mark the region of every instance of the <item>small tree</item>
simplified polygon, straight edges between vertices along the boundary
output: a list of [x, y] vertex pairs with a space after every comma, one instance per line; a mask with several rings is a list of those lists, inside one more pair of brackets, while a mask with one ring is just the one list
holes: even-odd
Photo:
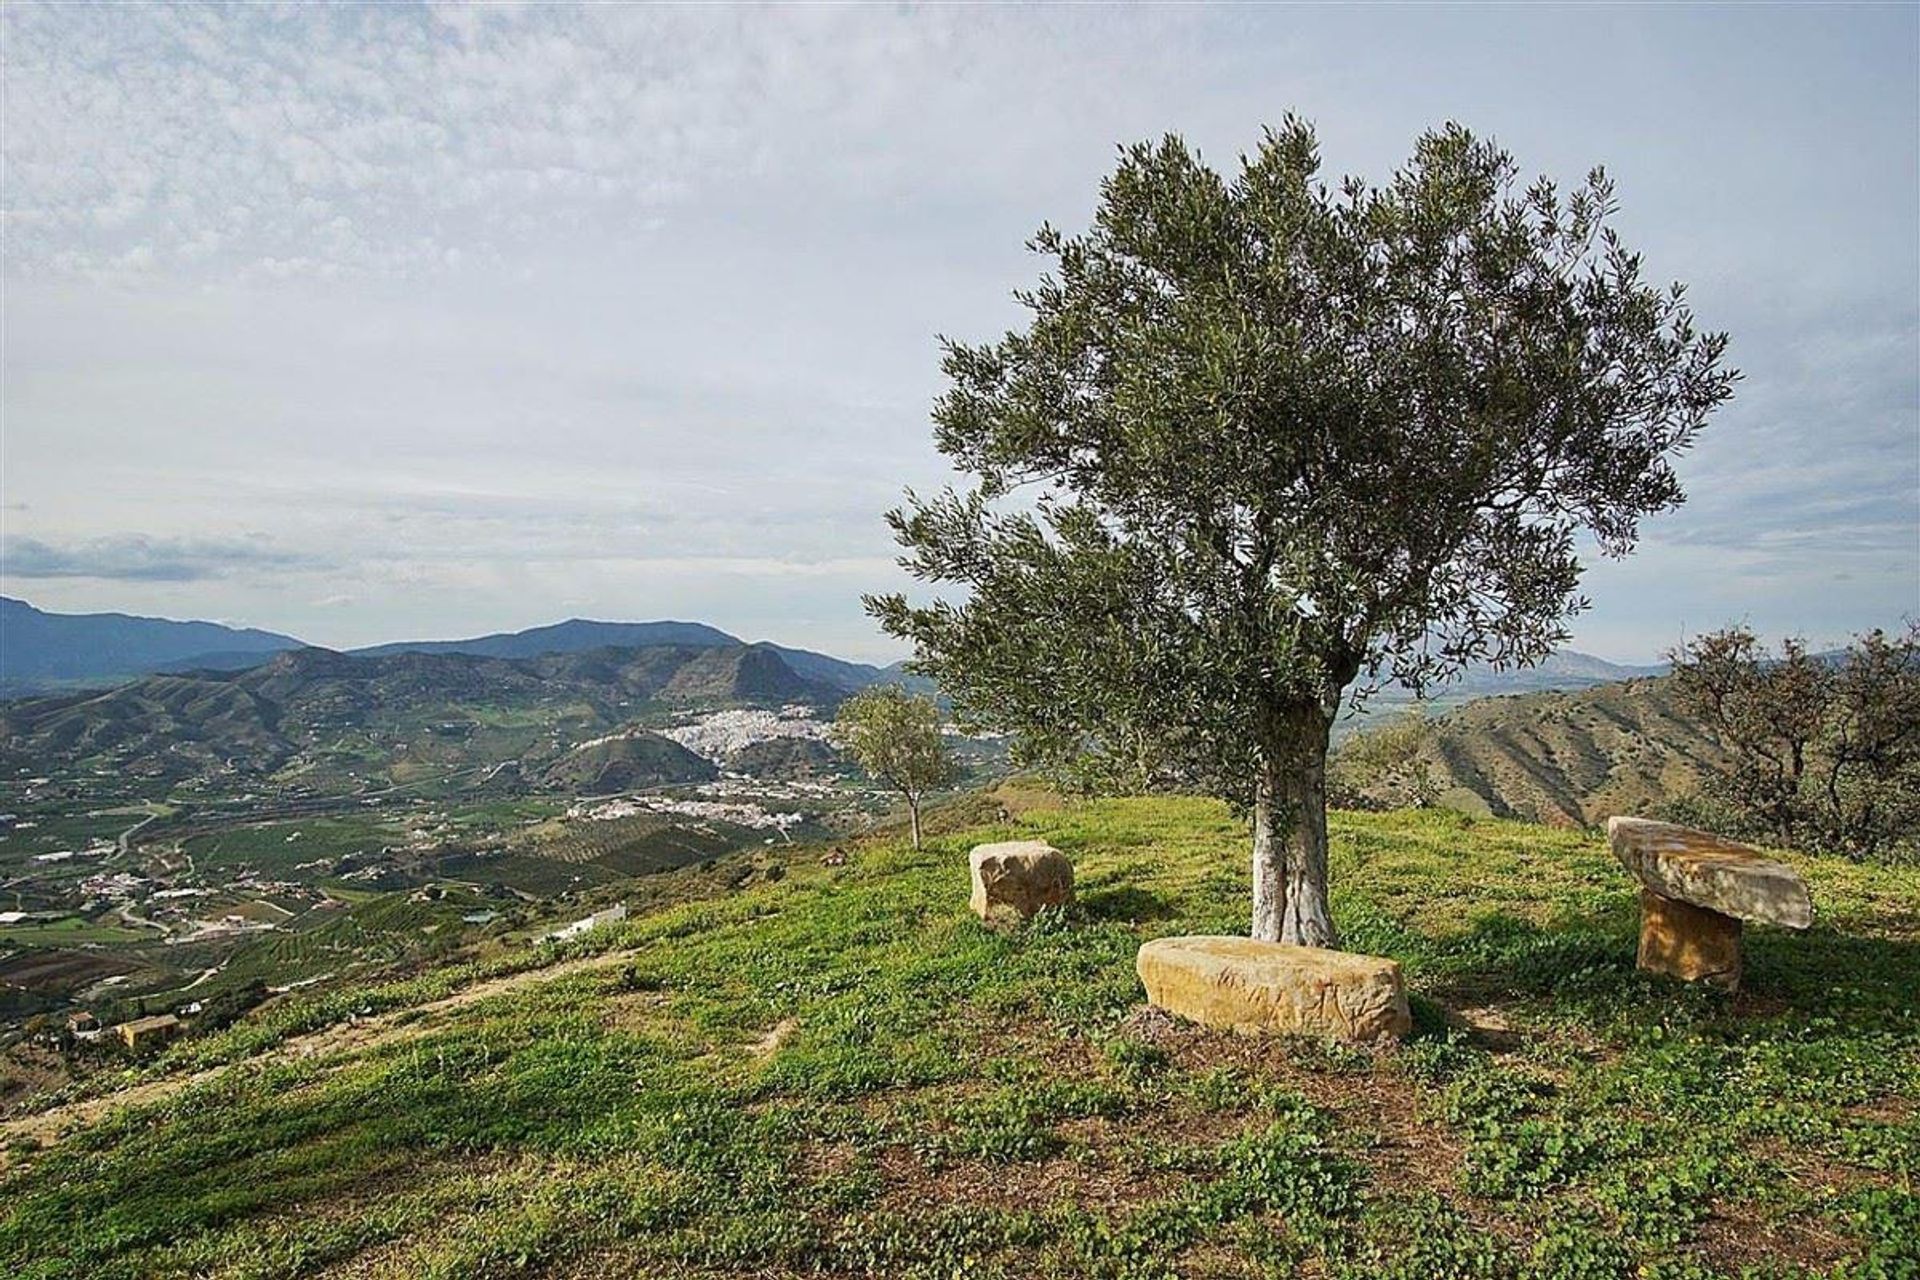
[[1778, 659], [1767, 653], [1753, 633], [1740, 627], [1700, 636], [1669, 656], [1678, 700], [1732, 756], [1732, 769], [1715, 778], [1714, 789], [1771, 837], [1788, 846], [1795, 845], [1805, 808], [1802, 794], [1814, 744], [1821, 735], [1832, 690], [1832, 672], [1793, 638], [1785, 641]]
[[1903, 636], [1891, 637], [1878, 629], [1860, 637], [1841, 655], [1810, 655], [1802, 641], [1788, 639], [1774, 655], [1745, 627], [1702, 635], [1672, 654], [1677, 698], [1729, 754], [1731, 766], [1705, 780], [1709, 798], [1730, 805], [1748, 829], [1789, 846], [1807, 846], [1869, 860], [1912, 838], [1920, 819], [1920, 625], [1911, 625]]
[[1329, 190], [1310, 126], [1289, 119], [1228, 179], [1174, 138], [1124, 149], [1086, 235], [1041, 228], [1031, 245], [1056, 267], [1020, 299], [1031, 321], [990, 346], [945, 345], [946, 391], [933, 410], [937, 446], [977, 483], [889, 515], [915, 577], [970, 588], [970, 599], [912, 607], [897, 593], [867, 601], [887, 630], [917, 645], [917, 670], [938, 677], [963, 725], [1016, 731], [1020, 759], [1074, 763], [1094, 782], [1175, 785], [1223, 796], [1253, 813], [1253, 936], [1333, 946], [1326, 882], [1325, 763], [1330, 726], [1349, 689], [1394, 681], [1418, 689], [1479, 659], [1499, 666], [1535, 662], [1565, 640], [1564, 618], [1580, 608], [1578, 536], [1617, 556], [1633, 548], [1639, 519], [1683, 499], [1670, 462], [1732, 391], [1723, 335], [1696, 333], [1680, 287], [1652, 288], [1609, 226], [1613, 189], [1598, 169], [1565, 199], [1546, 179], [1522, 188], [1510, 156], [1455, 125], [1422, 136], [1410, 163], [1381, 188], [1352, 178]]
[[869, 775], [903, 796], [910, 810], [913, 847], [919, 849], [921, 842], [921, 806], [927, 792], [953, 782], [957, 771], [942, 742], [940, 710], [931, 698], [910, 694], [898, 685], [880, 685], [861, 691], [842, 704], [833, 727], [833, 738]]

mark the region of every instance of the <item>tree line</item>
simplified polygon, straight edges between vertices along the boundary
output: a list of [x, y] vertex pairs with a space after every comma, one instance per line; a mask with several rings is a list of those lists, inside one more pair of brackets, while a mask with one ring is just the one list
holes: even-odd
[[1730, 834], [1866, 860], [1914, 850], [1920, 838], [1920, 624], [1909, 624], [1904, 633], [1868, 632], [1837, 653], [1817, 654], [1794, 638], [1772, 650], [1744, 626], [1701, 635], [1670, 655], [1678, 700], [1726, 751], [1731, 766], [1707, 775], [1701, 793], [1676, 805], [1673, 814]]

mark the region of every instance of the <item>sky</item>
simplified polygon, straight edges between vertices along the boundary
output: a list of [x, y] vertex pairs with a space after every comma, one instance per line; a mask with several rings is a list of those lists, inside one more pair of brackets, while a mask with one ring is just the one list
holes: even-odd
[[1744, 382], [1680, 466], [1690, 502], [1647, 523], [1636, 555], [1591, 566], [1573, 646], [1620, 661], [1648, 661], [1692, 632], [1733, 622], [1825, 641], [1920, 613], [1920, 7], [687, 6], [49, 6], [0, 8], [4, 240], [0, 273], [0, 591], [57, 611], [118, 610], [267, 627], [332, 647], [513, 629], [568, 617], [700, 619], [739, 633], [876, 661], [903, 655], [861, 612], [860, 593], [906, 586], [882, 512], [951, 478], [930, 440], [941, 336], [986, 340], [1020, 320], [1010, 296], [1044, 268], [1023, 246], [1040, 223], [1083, 228], [1118, 145], [1175, 131], [1227, 168], [1290, 110], [1316, 123], [1328, 172], [1385, 180], [1422, 130], [1457, 119], [1568, 186], [1602, 163], [1618, 184], [1620, 230], [1656, 279], [1685, 279], [1700, 324], [1727, 331]]

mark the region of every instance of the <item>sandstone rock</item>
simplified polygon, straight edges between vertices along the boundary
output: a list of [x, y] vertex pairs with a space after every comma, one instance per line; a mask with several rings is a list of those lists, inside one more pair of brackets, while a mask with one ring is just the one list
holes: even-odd
[[1641, 890], [1642, 927], [1637, 960], [1639, 968], [1689, 981], [1706, 981], [1732, 990], [1738, 987], [1742, 971], [1741, 945], [1743, 926], [1739, 919], [1663, 896], [1648, 889]]
[[1804, 930], [1812, 922], [1812, 904], [1804, 881], [1793, 869], [1746, 846], [1678, 825], [1616, 815], [1608, 823], [1609, 839], [1616, 857], [1642, 885], [1642, 928], [1638, 954], [1639, 968], [1691, 981], [1708, 981], [1734, 990], [1742, 977], [1742, 920], [1750, 920]]
[[1244, 1033], [1277, 1032], [1329, 1036], [1356, 1041], [1405, 1036], [1413, 1026], [1399, 964], [1386, 958], [1217, 935], [1160, 938], [1141, 947], [1135, 964], [1151, 1004], [1204, 1025]]
[[1746, 846], [1679, 825], [1619, 815], [1609, 819], [1608, 832], [1614, 855], [1643, 886], [1662, 897], [1739, 919], [1805, 929], [1812, 923], [1812, 906], [1806, 885], [1793, 869]]
[[990, 843], [974, 847], [969, 858], [972, 884], [970, 908], [984, 920], [1011, 912], [1022, 918], [1030, 917], [1042, 907], [1063, 905], [1073, 900], [1073, 869], [1064, 855], [1043, 841]]

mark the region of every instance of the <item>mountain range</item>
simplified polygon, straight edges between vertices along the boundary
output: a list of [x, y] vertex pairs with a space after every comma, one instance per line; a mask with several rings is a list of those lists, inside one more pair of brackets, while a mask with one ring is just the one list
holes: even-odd
[[114, 613], [73, 615], [48, 613], [16, 598], [0, 597], [0, 697], [82, 682], [113, 682], [179, 665], [227, 668], [252, 665], [279, 651], [301, 647], [302, 642], [290, 636], [257, 629], [239, 629], [205, 621], [179, 621]]
[[[586, 774], [615, 768], [627, 786], [710, 777], [707, 763], [645, 727], [681, 711], [739, 706], [776, 707], [796, 702], [831, 709], [850, 691], [801, 676], [771, 647], [735, 644], [606, 648], [515, 659], [449, 652], [356, 655], [311, 648], [287, 650], [245, 670], [154, 674], [108, 688], [18, 700], [0, 706], [0, 769], [90, 771], [172, 780], [196, 776], [277, 774], [315, 792], [354, 792], [374, 783], [487, 772], [538, 785], [556, 768], [574, 785]], [[630, 740], [626, 746], [601, 752], [595, 768], [567, 757], [612, 736]]]
[[[806, 703], [826, 712], [860, 688], [891, 679], [931, 687], [904, 672], [769, 643], [749, 644], [709, 624], [680, 621], [623, 623], [576, 619], [528, 630], [453, 640], [386, 644], [346, 653], [309, 647], [277, 633], [109, 614], [66, 616], [7, 599], [0, 606], [0, 672], [13, 692], [65, 682], [59, 692], [0, 704], [0, 768], [101, 770], [152, 778], [279, 775], [319, 792], [345, 792], [431, 775], [592, 792], [708, 778], [714, 766], [654, 731], [678, 714], [699, 710]], [[1576, 652], [1561, 652], [1535, 668], [1506, 672], [1476, 667], [1439, 691], [1431, 756], [1446, 784], [1500, 812], [1580, 825], [1659, 802], [1717, 762], [1716, 748], [1674, 709], [1661, 668], [1624, 666]], [[1365, 729], [1365, 717], [1343, 723], [1343, 733]]]
[[[113, 684], [151, 673], [238, 669], [254, 666], [276, 653], [311, 645], [285, 634], [198, 621], [184, 622], [114, 613], [69, 615], [46, 612], [18, 599], [0, 597], [0, 697], [14, 697], [66, 687]], [[459, 654], [503, 659], [660, 646], [743, 646], [743, 639], [704, 623], [680, 621], [615, 622], [571, 619], [554, 624], [461, 639], [391, 642], [348, 651], [356, 656], [381, 657], [405, 653]], [[1434, 692], [1445, 705], [1490, 694], [1584, 687], [1663, 673], [1665, 666], [1626, 666], [1565, 649], [1532, 668], [1500, 671], [1480, 665]], [[906, 672], [903, 662], [882, 667], [764, 641], [755, 646], [776, 652], [799, 676], [850, 692], [881, 682], [898, 682], [928, 692], [932, 684]], [[1385, 690], [1382, 701], [1403, 701], [1402, 695]]]
[[[184, 622], [114, 613], [68, 615], [46, 612], [20, 600], [0, 596], [0, 697], [16, 697], [66, 688], [112, 685], [150, 674], [210, 670], [239, 670], [258, 665], [277, 652], [312, 647], [289, 635], [199, 621]], [[747, 642], [708, 624], [681, 621], [617, 622], [572, 619], [521, 631], [450, 640], [428, 640], [387, 643], [349, 651], [357, 656], [382, 657], [405, 653], [459, 654], [504, 659], [662, 646], [737, 647]], [[848, 661], [817, 652], [763, 642], [758, 646], [775, 652], [799, 675], [849, 692], [888, 680], [926, 688], [898, 664], [887, 667]]]

